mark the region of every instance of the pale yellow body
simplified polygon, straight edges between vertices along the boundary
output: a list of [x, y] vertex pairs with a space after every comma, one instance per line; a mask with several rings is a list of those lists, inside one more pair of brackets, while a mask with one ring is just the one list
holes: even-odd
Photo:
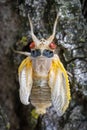
[[20, 92], [20, 98], [22, 103], [25, 104], [29, 104], [29, 98], [31, 103], [31, 104], [35, 106], [36, 110], [36, 111], [38, 114], [42, 114], [46, 113], [46, 108], [51, 107], [49, 106], [53, 105], [55, 110], [58, 114], [60, 116], [64, 113], [69, 104], [70, 98], [70, 91], [68, 77], [67, 73], [59, 59], [57, 55], [53, 55], [55, 56], [52, 58], [47, 58], [42, 56], [35, 59], [33, 57], [33, 59], [28, 57], [22, 62], [19, 68], [19, 72]]

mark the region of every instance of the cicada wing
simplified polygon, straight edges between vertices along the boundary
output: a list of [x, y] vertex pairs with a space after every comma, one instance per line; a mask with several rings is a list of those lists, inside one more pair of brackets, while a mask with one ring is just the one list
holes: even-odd
[[19, 82], [20, 86], [19, 93], [20, 99], [23, 104], [28, 105], [29, 103], [29, 97], [31, 92], [32, 86], [32, 65], [30, 60], [29, 57], [24, 60], [23, 61], [19, 67]]
[[68, 77], [67, 73], [59, 59], [57, 60], [53, 60], [52, 62], [52, 66], [50, 70], [49, 77], [49, 85], [51, 88], [51, 93], [52, 103], [54, 107], [55, 110], [60, 117], [63, 113], [64, 113], [67, 108], [69, 104], [70, 98], [70, 91]]

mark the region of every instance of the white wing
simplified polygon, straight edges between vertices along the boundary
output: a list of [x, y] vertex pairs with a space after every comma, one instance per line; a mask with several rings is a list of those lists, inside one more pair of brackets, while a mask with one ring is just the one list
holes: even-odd
[[56, 112], [57, 112], [58, 116], [61, 116], [65, 111], [69, 104], [70, 96], [70, 92], [68, 78], [67, 74], [62, 64], [58, 59], [55, 63], [55, 60], [50, 71], [49, 78], [49, 85], [51, 88], [51, 93], [52, 103]]
[[28, 58], [26, 58], [22, 63], [19, 68], [19, 82], [20, 86], [19, 93], [20, 99], [23, 104], [28, 105], [29, 103], [29, 97], [31, 92], [32, 84], [32, 65], [31, 67], [30, 62]]

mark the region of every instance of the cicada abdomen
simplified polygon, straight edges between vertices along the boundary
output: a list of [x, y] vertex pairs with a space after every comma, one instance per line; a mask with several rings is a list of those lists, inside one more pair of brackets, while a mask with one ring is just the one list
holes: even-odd
[[54, 53], [56, 46], [57, 45], [53, 43], [53, 41], [55, 34], [56, 26], [57, 24], [58, 14], [54, 24], [53, 33], [47, 40], [43, 39], [40, 40], [34, 35], [33, 30], [33, 26], [31, 21], [29, 17], [29, 20], [31, 29], [31, 33], [33, 41], [30, 45], [31, 52], [30, 53], [26, 52], [22, 52], [16, 51], [17, 52], [28, 56], [21, 64], [19, 68], [19, 76], [20, 90], [19, 88], [20, 98], [21, 102], [26, 105], [29, 104], [29, 100], [36, 109], [36, 111], [38, 114], [42, 114], [46, 113], [46, 109], [50, 107], [52, 105], [59, 116], [60, 116], [64, 113], [67, 108], [69, 104], [70, 98], [70, 89], [68, 77], [67, 73], [65, 69], [58, 56], [55, 54]]
[[50, 69], [51, 63], [51, 59], [49, 59], [45, 57], [41, 56], [42, 57], [37, 57], [39, 58], [32, 59], [33, 75], [33, 82], [30, 98], [30, 100], [33, 106], [34, 105], [36, 108], [36, 112], [42, 114], [42, 113], [46, 113], [46, 108], [47, 108], [52, 105], [51, 96], [51, 88], [49, 87], [48, 80], [48, 74]]

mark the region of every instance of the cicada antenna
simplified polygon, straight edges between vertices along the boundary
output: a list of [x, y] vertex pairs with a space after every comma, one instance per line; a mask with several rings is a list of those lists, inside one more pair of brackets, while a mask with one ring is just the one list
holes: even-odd
[[41, 42], [39, 40], [35, 35], [33, 29], [33, 25], [29, 15], [28, 13], [29, 24], [30, 22], [31, 34], [32, 38], [36, 45], [37, 45]]
[[59, 16], [60, 16], [58, 12], [54, 23], [53, 30], [53, 32], [51, 36], [47, 39], [47, 40], [50, 44], [53, 40], [55, 36], [56, 30], [57, 25]]

